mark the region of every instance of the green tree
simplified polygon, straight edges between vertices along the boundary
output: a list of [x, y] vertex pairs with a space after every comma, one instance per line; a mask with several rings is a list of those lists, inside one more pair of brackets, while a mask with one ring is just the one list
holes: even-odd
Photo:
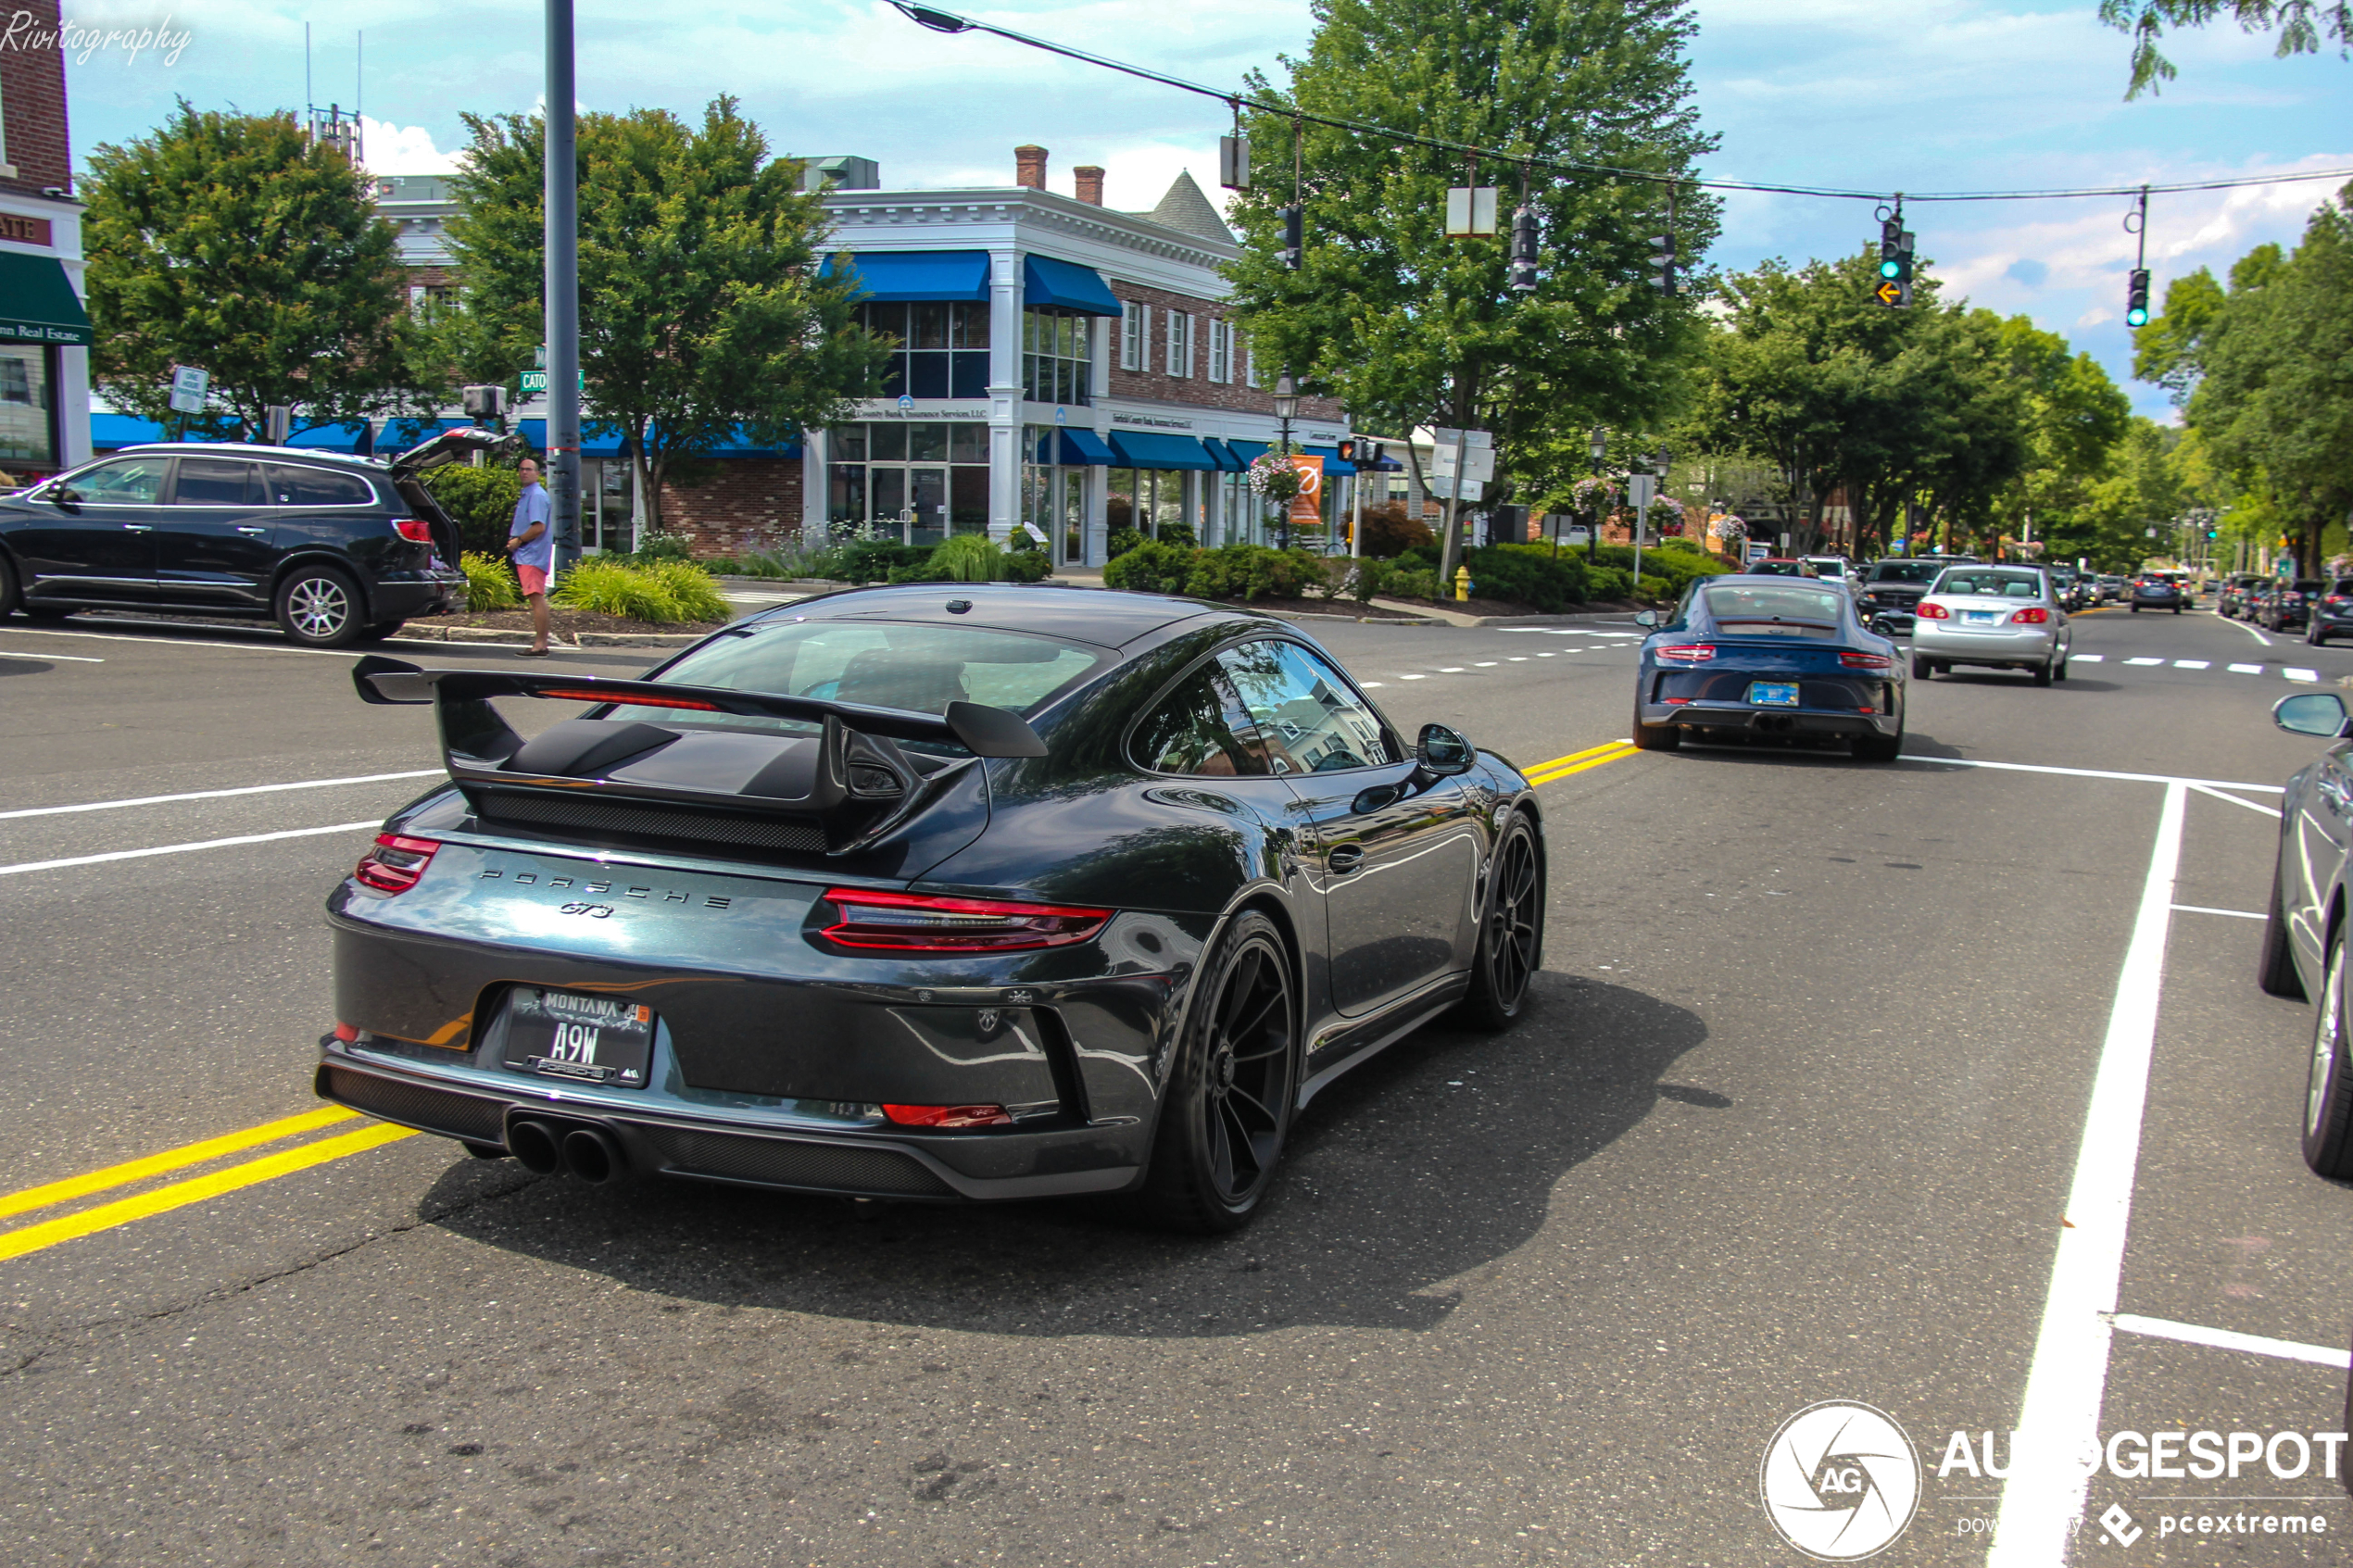
[[196, 111], [183, 100], [161, 129], [123, 145], [102, 144], [91, 154], [85, 226], [87, 297], [95, 331], [94, 378], [114, 406], [149, 419], [169, 420], [170, 370], [183, 363], [210, 372], [210, 403], [189, 425], [213, 437], [260, 430], [267, 407], [292, 406], [301, 424], [337, 422], [415, 407], [414, 334], [391, 226], [373, 212], [363, 180], [336, 148], [305, 139], [291, 114], [255, 116]]
[[2324, 31], [2343, 56], [2353, 43], [2353, 6], [2343, 0], [2100, 0], [2100, 20], [2133, 36], [2127, 100], [2176, 78], [2176, 68], [2159, 52], [2158, 42], [2166, 28], [2200, 27], [2227, 15], [2246, 33], [2277, 31], [2276, 57], [2319, 52]]
[[[659, 527], [661, 484], [695, 483], [712, 471], [708, 453], [741, 427], [758, 443], [783, 441], [843, 417], [851, 399], [877, 391], [889, 341], [855, 324], [852, 285], [822, 275], [819, 252], [827, 226], [821, 197], [799, 191], [799, 162], [768, 159], [764, 136], [724, 95], [710, 104], [698, 131], [662, 110], [583, 115], [578, 122], [581, 365], [594, 420], [641, 437], [632, 445], [652, 522]], [[442, 327], [444, 353], [471, 379], [515, 383], [543, 335], [543, 121], [512, 115], [466, 119], [472, 136], [449, 233], [463, 287], [462, 307]]]
[[[1566, 454], [1583, 451], [1586, 426], [1658, 429], [1680, 397], [1682, 369], [1702, 335], [1689, 300], [1667, 301], [1647, 281], [1650, 235], [1667, 228], [1668, 187], [1603, 169], [1682, 175], [1715, 144], [1699, 131], [1684, 52], [1695, 27], [1680, 0], [1319, 0], [1315, 35], [1279, 92], [1253, 77], [1258, 95], [1310, 113], [1600, 168], [1573, 172], [1491, 162], [1469, 169], [1461, 156], [1297, 121], [1305, 240], [1302, 270], [1282, 267], [1279, 208], [1294, 198], [1294, 121], [1279, 112], [1251, 115], [1252, 189], [1234, 204], [1246, 250], [1228, 271], [1264, 375], [1288, 368], [1305, 390], [1339, 395], [1361, 422], [1403, 431], [1429, 420], [1494, 432], [1501, 484], [1489, 498], [1566, 484]], [[1465, 182], [1502, 187], [1504, 232], [1495, 238], [1447, 239], [1445, 191]], [[1539, 288], [1524, 296], [1507, 288], [1510, 216], [1523, 176], [1542, 231]], [[1685, 186], [1672, 225], [1687, 262], [1705, 251], [1718, 227], [1714, 199]], [[1458, 540], [1443, 541], [1450, 571]]]

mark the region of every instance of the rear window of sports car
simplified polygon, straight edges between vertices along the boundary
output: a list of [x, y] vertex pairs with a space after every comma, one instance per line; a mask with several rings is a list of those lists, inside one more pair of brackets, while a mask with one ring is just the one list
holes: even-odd
[[[768, 622], [749, 625], [699, 647], [654, 677], [658, 682], [835, 700], [903, 711], [942, 714], [950, 701], [968, 701], [1009, 709], [1026, 717], [1113, 656], [1045, 636], [982, 629], [862, 620]], [[813, 733], [818, 726], [793, 720], [664, 714], [663, 723], [694, 721], [797, 734]]]
[[1801, 580], [1780, 580], [1769, 584], [1755, 582], [1740, 584], [1712, 583], [1703, 590], [1709, 616], [1720, 626], [1745, 633], [1785, 627], [1789, 634], [1824, 634], [1839, 627], [1845, 591], [1816, 587]]

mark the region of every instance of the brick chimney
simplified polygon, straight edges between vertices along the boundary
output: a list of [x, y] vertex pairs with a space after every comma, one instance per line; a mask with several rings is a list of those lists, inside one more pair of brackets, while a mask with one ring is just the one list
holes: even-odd
[[1104, 169], [1095, 166], [1078, 166], [1074, 168], [1076, 199], [1082, 203], [1100, 207], [1103, 205]]
[[1025, 144], [1014, 148], [1017, 185], [1041, 191], [1045, 189], [1048, 155], [1048, 148], [1032, 144]]

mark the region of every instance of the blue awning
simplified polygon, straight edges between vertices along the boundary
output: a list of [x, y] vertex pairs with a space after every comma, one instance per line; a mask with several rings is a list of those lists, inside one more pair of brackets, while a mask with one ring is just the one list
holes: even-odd
[[1093, 268], [1033, 255], [1026, 258], [1024, 290], [1026, 306], [1057, 306], [1088, 314], [1115, 317], [1123, 315], [1123, 307]]
[[350, 423], [314, 426], [290, 434], [287, 443], [288, 446], [367, 456], [372, 451], [373, 427], [363, 420]]
[[1110, 445], [1117, 458], [1117, 466], [1151, 470], [1216, 470], [1220, 466], [1210, 456], [1202, 441], [1194, 437], [1170, 434], [1117, 431], [1110, 433]]
[[829, 276], [839, 270], [854, 274], [865, 299], [880, 302], [937, 301], [946, 300], [984, 301], [988, 298], [989, 257], [985, 250], [918, 252], [837, 252], [828, 257], [824, 271]]
[[1218, 469], [1224, 471], [1239, 472], [1246, 469], [1247, 464], [1234, 453], [1230, 445], [1226, 441], [1211, 438], [1203, 438], [1202, 445]]
[[458, 420], [420, 420], [397, 419], [385, 422], [373, 444], [377, 452], [387, 457], [405, 452], [443, 431], [468, 427], [472, 421]]
[[165, 429], [156, 422], [123, 414], [93, 412], [90, 417], [92, 445], [94, 451], [113, 451], [126, 446], [167, 441], [169, 436]]
[[1112, 448], [1091, 431], [1083, 429], [1063, 429], [1060, 432], [1062, 438], [1061, 463], [1073, 466], [1114, 466], [1119, 462]]
[[1230, 438], [1226, 444], [1246, 468], [1259, 457], [1271, 449], [1270, 445], [1265, 443]]
[[1300, 450], [1302, 455], [1319, 457], [1324, 460], [1324, 471], [1328, 475], [1352, 475], [1357, 470], [1354, 465], [1340, 458], [1336, 446], [1302, 445]]
[[[740, 424], [705, 455], [715, 458], [794, 459], [801, 456], [801, 445], [796, 440], [772, 445], [756, 445]], [[623, 435], [620, 425], [596, 426], [584, 420], [580, 455], [585, 458], [620, 458], [623, 455]], [[543, 417], [517, 420], [516, 429], [533, 451], [546, 451], [547, 421]]]

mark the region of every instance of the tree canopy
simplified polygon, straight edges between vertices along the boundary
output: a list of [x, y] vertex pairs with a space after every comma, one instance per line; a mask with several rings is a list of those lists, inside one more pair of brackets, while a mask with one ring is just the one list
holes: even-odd
[[2353, 5], [2347, 0], [2100, 0], [2100, 20], [2133, 36], [2128, 100], [2175, 78], [2177, 69], [2159, 50], [2158, 41], [2167, 28], [2202, 27], [2227, 15], [2246, 33], [2277, 32], [2276, 57], [2319, 52], [2324, 34], [2344, 56], [2353, 42]]
[[171, 367], [196, 366], [210, 373], [210, 402], [189, 427], [217, 438], [259, 431], [269, 406], [292, 406], [302, 424], [339, 422], [398, 410], [415, 402], [411, 326], [391, 226], [372, 210], [364, 181], [337, 148], [305, 138], [291, 114], [258, 116], [196, 111], [183, 100], [171, 119], [146, 137], [91, 153], [85, 225], [87, 297], [95, 333], [94, 379], [114, 407], [152, 420], [167, 420]]

